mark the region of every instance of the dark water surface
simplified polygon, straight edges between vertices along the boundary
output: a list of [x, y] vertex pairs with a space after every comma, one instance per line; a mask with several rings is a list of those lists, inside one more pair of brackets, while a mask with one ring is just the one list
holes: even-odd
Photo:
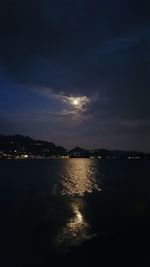
[[149, 254], [150, 236], [150, 161], [146, 160], [106, 160], [84, 159], [50, 159], [52, 160], [0, 161], [0, 266], [61, 266], [63, 263], [67, 266], [85, 266], [89, 265], [98, 266], [150, 266]]

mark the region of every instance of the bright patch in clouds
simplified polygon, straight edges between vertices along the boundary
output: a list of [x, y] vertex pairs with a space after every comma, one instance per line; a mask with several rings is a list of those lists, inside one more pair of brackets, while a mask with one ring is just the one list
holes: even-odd
[[76, 106], [80, 105], [79, 104], [79, 100], [76, 98], [75, 97], [72, 101], [72, 104]]
[[69, 97], [65, 97], [64, 102], [65, 102], [72, 106], [73, 109], [76, 109], [76, 111], [81, 112], [85, 112], [87, 110], [87, 106], [90, 102], [90, 100], [87, 96], [83, 96], [77, 97], [71, 96]]
[[[47, 88], [37, 89], [35, 91], [47, 97], [52, 99], [56, 99], [56, 100], [64, 103], [65, 104], [66, 104], [65, 110], [65, 114], [71, 115], [69, 114], [71, 114], [76, 117], [77, 117], [83, 113], [86, 112], [87, 108], [88, 108], [88, 104], [91, 102], [90, 98], [84, 95], [82, 96], [74, 96], [72, 95], [68, 96], [63, 93], [58, 94], [58, 93], [53, 92], [53, 90]], [[62, 110], [62, 115], [64, 114], [64, 110]], [[60, 112], [59, 113], [60, 115]]]

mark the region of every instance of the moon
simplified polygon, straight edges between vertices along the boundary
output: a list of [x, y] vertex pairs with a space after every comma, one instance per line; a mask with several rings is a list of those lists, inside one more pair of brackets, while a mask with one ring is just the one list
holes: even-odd
[[79, 104], [79, 100], [76, 98], [75, 97], [72, 101], [72, 103], [74, 106], [78, 106]]
[[65, 98], [65, 102], [67, 102], [71, 107], [72, 105], [72, 108], [77, 114], [85, 112], [87, 110], [87, 106], [90, 102], [90, 99], [86, 96], [76, 96], [76, 97], [71, 95], [71, 96]]

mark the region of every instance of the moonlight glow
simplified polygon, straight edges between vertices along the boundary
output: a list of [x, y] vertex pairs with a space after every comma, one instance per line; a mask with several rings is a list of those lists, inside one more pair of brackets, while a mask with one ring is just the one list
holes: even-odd
[[53, 90], [48, 88], [40, 89], [36, 88], [35, 91], [40, 94], [45, 96], [51, 99], [57, 100], [58, 101], [64, 103], [64, 109], [56, 113], [58, 114], [66, 117], [68, 115], [74, 117], [78, 117], [78, 118], [80, 117], [78, 116], [87, 111], [88, 107], [92, 100], [92, 99], [85, 95], [75, 96], [72, 94], [69, 96], [64, 94], [63, 92], [59, 94], [53, 92]]
[[67, 102], [79, 112], [83, 112], [87, 110], [87, 106], [90, 102], [90, 100], [87, 96], [83, 96], [77, 97], [69, 96], [71, 97], [67, 97]]
[[72, 101], [72, 103], [74, 106], [78, 106], [80, 103], [79, 99], [78, 98], [74, 98]]

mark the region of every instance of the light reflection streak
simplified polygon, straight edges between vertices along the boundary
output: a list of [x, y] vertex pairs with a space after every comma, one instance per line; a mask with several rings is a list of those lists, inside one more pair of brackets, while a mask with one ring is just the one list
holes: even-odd
[[70, 159], [70, 160], [66, 162], [64, 172], [61, 177], [61, 194], [69, 196], [75, 196], [75, 195], [79, 196], [83, 196], [87, 193], [91, 193], [95, 190], [101, 191], [99, 190], [101, 190], [98, 185], [95, 178], [96, 174], [96, 169], [94, 163], [89, 159]]
[[90, 239], [93, 235], [90, 225], [86, 219], [84, 214], [86, 210], [86, 206], [84, 198], [83, 198], [85, 194], [89, 194], [96, 190], [100, 191], [101, 190], [98, 185], [96, 181], [96, 172], [95, 163], [89, 159], [70, 159], [65, 162], [65, 167], [63, 168], [64, 172], [61, 175], [61, 180], [59, 185], [57, 189], [57, 193], [61, 195], [65, 195], [65, 200], [67, 196], [67, 205], [69, 205], [72, 215], [68, 218], [66, 223], [58, 234], [56, 238], [56, 243], [58, 248], [63, 248], [63, 250], [69, 250], [70, 247], [82, 244], [85, 240]]
[[82, 212], [83, 203], [84, 202], [75, 200], [70, 203], [72, 209], [73, 215], [67, 221], [66, 225], [61, 230], [56, 239], [57, 247], [61, 248], [65, 251], [68, 251], [71, 247], [80, 245], [81, 244], [88, 239], [90, 239], [93, 235], [90, 230], [90, 226], [86, 220], [85, 219]]

